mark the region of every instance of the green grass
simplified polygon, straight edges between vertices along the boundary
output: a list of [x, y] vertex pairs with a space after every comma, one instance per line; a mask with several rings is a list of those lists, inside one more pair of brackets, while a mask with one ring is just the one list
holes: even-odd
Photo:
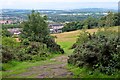
[[[59, 64], [55, 62], [50, 60], [50, 58], [52, 58], [63, 55], [64, 54], [53, 54], [46, 59], [48, 60], [43, 61], [29, 62], [31, 61], [25, 62], [18, 62], [14, 61], [7, 64], [3, 64], [5, 69], [8, 71], [3, 71], [2, 74], [3, 77], [8, 77], [12, 75], [19, 74], [25, 72], [26, 72], [27, 68], [29, 68], [33, 66], [42, 65], [44, 65], [50, 63], [54, 63]], [[109, 76], [101, 73], [97, 71], [94, 71], [92, 75], [89, 75], [93, 72], [89, 69], [85, 68], [79, 68], [71, 65], [67, 65], [66, 68], [70, 70], [72, 73], [73, 71], [74, 76], [72, 77], [76, 78], [80, 78], [78, 77], [83, 78], [116, 78], [120, 77], [120, 72], [116, 73], [115, 75]], [[55, 34], [55, 36], [57, 36], [56, 42], [64, 49], [65, 53], [64, 55], [68, 55], [67, 56], [72, 54], [73, 50], [70, 49], [72, 45], [76, 42], [77, 36], [78, 34], [79, 36], [79, 31], [72, 31], [74, 32], [63, 33], [59, 34]], [[117, 28], [118, 27], [115, 27], [115, 31]], [[93, 31], [91, 30], [90, 30], [91, 32]]]
[[[47, 56], [47, 60], [43, 61], [39, 61], [31, 62], [27, 61], [29, 62], [22, 62], [12, 61], [8, 63], [4, 64], [3, 65], [4, 69], [8, 71], [3, 71], [2, 73], [2, 77], [8, 77], [12, 75], [20, 74], [21, 73], [26, 72], [27, 68], [29, 68], [33, 66], [42, 65], [50, 63], [55, 63], [51, 61], [50, 60], [50, 59], [58, 56], [61, 56], [63, 54], [54, 54], [50, 55], [48, 58]], [[72, 51], [74, 51], [69, 48], [74, 44], [75, 40], [74, 41], [70, 41], [58, 42], [57, 43], [64, 49], [65, 53], [64, 55], [68, 55], [72, 54]], [[75, 36], [74, 38], [76, 38]]]
[[2, 71], [2, 76], [3, 78], [8, 77], [10, 77], [12, 75], [16, 75], [21, 73], [26, 72], [27, 68], [29, 68], [33, 66], [43, 65], [51, 63], [56, 63], [57, 65], [57, 63], [51, 60], [50, 59], [54, 57], [60, 56], [63, 54], [53, 54], [46, 59], [47, 60], [41, 61], [25, 61], [27, 62], [23, 61], [25, 62], [11, 61], [7, 63], [2, 64], [2, 65], [6, 71]]
[[74, 43], [72, 42], [58, 42], [59, 46], [60, 44], [61, 46], [64, 50], [65, 51], [65, 55], [69, 55], [72, 54], [73, 50], [70, 49], [71, 47]]
[[83, 67], [78, 67], [71, 65], [68, 64], [66, 67], [68, 69], [72, 72], [74, 73], [73, 79], [74, 78], [120, 78], [120, 71], [115, 73], [114, 75], [110, 75], [110, 76], [102, 73], [96, 70], [97, 71], [93, 71], [85, 67], [81, 68]]
[[7, 71], [3, 71], [2, 74], [2, 76], [3, 78], [13, 76], [11, 75], [16, 75], [27, 71], [27, 69], [33, 66], [43, 65], [51, 63], [56, 63], [57, 65], [57, 63], [51, 60], [47, 60], [45, 61], [30, 62], [20, 62], [22, 63], [17, 62], [19, 63], [15, 66], [7, 69]]

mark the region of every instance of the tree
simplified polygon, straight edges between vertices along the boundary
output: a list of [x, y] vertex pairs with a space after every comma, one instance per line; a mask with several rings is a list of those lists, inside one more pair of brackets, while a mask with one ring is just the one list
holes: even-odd
[[98, 21], [94, 18], [92, 17], [88, 17], [88, 18], [84, 20], [84, 25], [87, 25], [88, 26], [88, 30], [89, 29], [96, 27], [98, 25]]
[[110, 27], [115, 25], [114, 16], [115, 15], [111, 12], [108, 12], [108, 15], [106, 17], [106, 21], [105, 22], [106, 26]]
[[76, 26], [77, 28], [77, 26], [76, 22], [69, 22], [71, 23], [66, 23], [62, 30], [64, 31], [68, 31], [66, 32], [77, 30]]
[[102, 17], [101, 17], [98, 23], [98, 26], [101, 27], [105, 26], [106, 16]]
[[116, 13], [114, 16], [115, 26], [119, 26], [120, 24], [120, 13]]
[[52, 52], [57, 52], [57, 53], [61, 52], [59, 53], [64, 53], [63, 49], [61, 49], [59, 45], [56, 44], [54, 40], [50, 35], [47, 22], [46, 23], [47, 17], [48, 16], [41, 16], [40, 13], [33, 11], [32, 12], [29, 16], [28, 14], [28, 20], [22, 23], [21, 26], [23, 27], [23, 31], [22, 32], [21, 37], [23, 40], [21, 41], [24, 41], [26, 39], [31, 42], [40, 42], [46, 44], [48, 49]]
[[6, 30], [8, 29], [3, 29], [2, 32], [2, 36], [9, 37], [13, 36], [12, 35], [9, 31]]
[[21, 25], [23, 27], [23, 31], [21, 36], [25, 38], [27, 38], [31, 41], [35, 41], [42, 42], [44, 40], [45, 36], [49, 35], [48, 26], [45, 20], [46, 20], [46, 16], [43, 16], [43, 18], [40, 14], [40, 13], [33, 11], [32, 10], [32, 14], [28, 15], [28, 21], [23, 22]]

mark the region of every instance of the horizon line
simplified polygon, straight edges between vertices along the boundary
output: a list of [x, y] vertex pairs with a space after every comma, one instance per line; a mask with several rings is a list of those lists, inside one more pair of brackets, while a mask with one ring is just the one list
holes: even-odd
[[[78, 9], [109, 9], [109, 10], [119, 10], [117, 8], [95, 8], [93, 7], [93, 8], [75, 8], [75, 9], [31, 9], [31, 8], [16, 8], [16, 9], [15, 8], [2, 8], [2, 9], [8, 9], [8, 10], [11, 9], [11, 10], [78, 10]], [[0, 8], [1, 9], [1, 8]]]

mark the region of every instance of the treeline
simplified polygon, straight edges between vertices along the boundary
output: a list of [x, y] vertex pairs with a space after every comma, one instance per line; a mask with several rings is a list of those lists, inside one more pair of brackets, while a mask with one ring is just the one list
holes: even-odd
[[20, 24], [2, 24], [2, 29], [6, 29], [13, 28], [21, 28]]
[[[81, 15], [83, 16], [77, 15], [62, 15], [57, 14], [53, 15], [47, 15], [49, 16], [48, 19], [55, 22], [63, 22], [63, 23], [68, 21], [68, 22], [81, 21], [88, 18], [89, 15]], [[104, 15], [98, 15], [94, 14], [90, 16], [93, 16], [91, 17], [99, 18], [103, 16]], [[85, 14], [85, 13], [84, 12], [84, 14]]]
[[72, 31], [80, 29], [90, 29], [98, 27], [103, 27], [107, 26], [108, 27], [115, 26], [119, 26], [120, 24], [120, 13], [116, 13], [108, 12], [108, 15], [102, 17], [97, 19], [98, 18], [94, 18], [90, 16], [86, 19], [82, 21], [81, 21], [74, 22], [66, 23], [63, 29], [61, 29], [65, 32]]

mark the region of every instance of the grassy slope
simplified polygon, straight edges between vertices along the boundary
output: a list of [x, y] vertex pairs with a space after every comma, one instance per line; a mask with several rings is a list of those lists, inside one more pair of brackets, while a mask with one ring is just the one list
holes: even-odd
[[[6, 64], [3, 64], [4, 68], [8, 71], [6, 71], [1, 72], [0, 70], [0, 75], [2, 72], [2, 77], [8, 77], [12, 75], [16, 75], [21, 73], [26, 72], [27, 68], [29, 68], [33, 66], [35, 66], [44, 65], [49, 63], [53, 63], [58, 64], [55, 62], [50, 60], [50, 58], [57, 57], [55, 56], [60, 56], [63, 54], [52, 54], [52, 55], [48, 57], [49, 58], [44, 61], [34, 61], [36, 62], [32, 61], [33, 62], [29, 61], [23, 62], [12, 61]], [[0, 77], [1, 79], [1, 74]]]
[[71, 54], [72, 52], [72, 50], [70, 50], [70, 47], [75, 43], [78, 36], [80, 32], [79, 30], [76, 31], [68, 32], [57, 34], [52, 34], [52, 36], [56, 36], [57, 38], [56, 37], [56, 41], [60, 46], [61, 44], [61, 46], [64, 50], [66, 54]]
[[[50, 60], [51, 57], [62, 56], [58, 54], [55, 55], [54, 53], [50, 58], [45, 61], [30, 62], [16, 62], [14, 63], [17, 65], [13, 66], [14, 64], [12, 65], [5, 64], [6, 67], [10, 67], [9, 66], [11, 67], [7, 69], [9, 71], [1, 73], [3, 74], [3, 77], [6, 77], [10, 75], [17, 74], [21, 73], [26, 71], [26, 68], [28, 68], [32, 66], [43, 65], [43, 64], [52, 63], [50, 62], [55, 63], [51, 61]], [[73, 50], [68, 49], [75, 43], [78, 36], [81, 31], [79, 30], [76, 31], [68, 32], [57, 34], [52, 34], [53, 36], [57, 36], [56, 41], [60, 46], [61, 44], [61, 46], [65, 51], [66, 54], [63, 55], [68, 55], [72, 54], [72, 52]], [[95, 77], [97, 76], [102, 77], [100, 76], [106, 77], [110, 77], [108, 76], [97, 72], [93, 75], [92, 76], [88, 74], [89, 70], [88, 73], [85, 68], [79, 68], [72, 66], [68, 65], [67, 68], [74, 73], [75, 76], [73, 77], [82, 77], [80, 78], [85, 77]], [[92, 33], [97, 31], [99, 29], [91, 29], [87, 30], [88, 32]], [[110, 29], [118, 30], [117, 28], [119, 27], [115, 27]], [[115, 77], [114, 75], [113, 77]]]
[[[72, 43], [73, 45], [76, 41], [77, 37], [78, 37], [80, 32], [82, 31], [80, 30], [76, 30], [78, 31], [67, 32], [58, 34], [54, 34], [52, 35], [58, 37], [56, 38], [56, 42], [60, 45], [61, 45], [61, 46], [65, 51], [67, 56], [68, 55], [72, 54], [72, 52], [73, 50], [68, 49], [72, 46]], [[67, 68], [74, 73], [74, 77], [76, 78], [80, 77], [81, 78], [115, 78], [116, 76], [116, 78], [120, 77], [120, 74], [119, 76], [120, 73], [117, 73], [115, 75], [109, 76], [101, 73], [97, 71], [96, 71], [91, 75], [89, 75], [93, 72], [92, 71], [86, 68], [80, 68], [70, 65], [66, 66], [66, 68]], [[90, 29], [85, 31], [88, 31], [86, 32], [92, 33], [96, 32], [100, 29]], [[118, 27], [110, 27], [112, 28], [108, 28], [111, 30], [118, 31]]]
[[[69, 54], [68, 51], [73, 51], [69, 49], [76, 41], [81, 31], [84, 31], [82, 30], [78, 30], [76, 31], [66, 32], [58, 34], [52, 34], [52, 36], [56, 36], [57, 38], [56, 37], [56, 41], [60, 46], [61, 44], [61, 46], [65, 51], [68, 55]], [[95, 29], [87, 29], [86, 31], [92, 34], [93, 33], [98, 31], [100, 29], [97, 28]], [[111, 28], [107, 28], [110, 30], [118, 31], [118, 27], [109, 27]], [[103, 30], [105, 28], [99, 28]]]

